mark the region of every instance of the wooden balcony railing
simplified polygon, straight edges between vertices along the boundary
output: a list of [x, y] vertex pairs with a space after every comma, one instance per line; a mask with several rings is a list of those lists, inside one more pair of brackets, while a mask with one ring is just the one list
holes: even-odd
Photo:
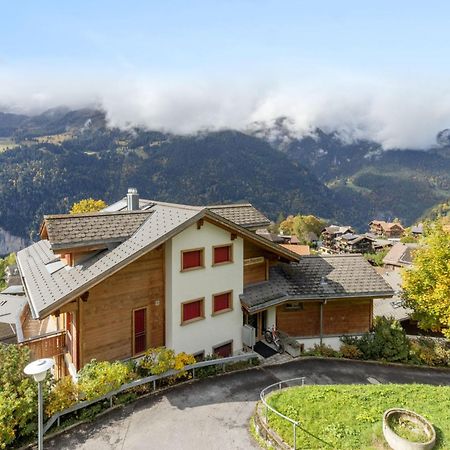
[[43, 358], [54, 358], [55, 362], [54, 373], [55, 378], [59, 379], [66, 374], [66, 370], [64, 358], [64, 354], [66, 351], [66, 331], [57, 331], [28, 339], [20, 343], [21, 346], [26, 346], [30, 349], [31, 359], [32, 360]]
[[64, 354], [66, 341], [66, 331], [56, 331], [32, 338], [26, 340], [19, 344], [22, 346], [27, 346], [30, 350], [32, 360], [33, 359], [48, 358]]

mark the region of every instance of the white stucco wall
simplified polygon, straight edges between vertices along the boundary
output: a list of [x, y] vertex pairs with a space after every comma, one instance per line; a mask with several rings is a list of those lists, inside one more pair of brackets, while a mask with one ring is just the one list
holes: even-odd
[[267, 309], [266, 323], [266, 327], [271, 329], [272, 325], [276, 325], [276, 306]]
[[[241, 331], [243, 322], [239, 296], [243, 291], [243, 240], [239, 237], [232, 241], [230, 232], [222, 229], [205, 221], [200, 229], [194, 224], [174, 237], [166, 246], [166, 346], [172, 348], [177, 352], [184, 351], [190, 353], [195, 353], [203, 351], [207, 354], [213, 353], [213, 347], [233, 340], [233, 352], [239, 351], [242, 347]], [[205, 318], [181, 326], [181, 303], [203, 297], [205, 301]], [[181, 272], [181, 251], [204, 247], [204, 268]], [[233, 310], [212, 316], [212, 295], [229, 290], [233, 290]], [[230, 244], [233, 243], [233, 263], [216, 266], [212, 266], [213, 246]]]
[[[322, 337], [322, 343], [332, 348], [337, 351], [339, 350], [342, 343], [339, 336], [334, 336], [330, 337]], [[297, 342], [304, 345], [304, 350], [312, 350], [315, 345], [320, 345], [320, 337], [314, 338], [301, 338], [297, 339]], [[360, 335], [351, 335], [354, 336], [362, 336]]]

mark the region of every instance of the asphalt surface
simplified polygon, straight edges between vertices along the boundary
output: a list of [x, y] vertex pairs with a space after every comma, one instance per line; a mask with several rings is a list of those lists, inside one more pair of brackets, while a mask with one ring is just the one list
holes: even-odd
[[119, 450], [152, 449], [199, 450], [258, 449], [248, 431], [248, 424], [261, 390], [265, 387], [278, 381], [302, 376], [306, 377], [306, 384], [345, 384], [390, 383], [421, 383], [439, 385], [450, 385], [450, 371], [398, 366], [391, 366], [341, 360], [319, 359], [298, 359], [281, 365], [260, 367], [246, 371], [201, 380], [178, 386], [163, 393], [139, 400], [106, 414], [89, 424], [84, 424], [45, 442], [45, 449], [68, 449]]

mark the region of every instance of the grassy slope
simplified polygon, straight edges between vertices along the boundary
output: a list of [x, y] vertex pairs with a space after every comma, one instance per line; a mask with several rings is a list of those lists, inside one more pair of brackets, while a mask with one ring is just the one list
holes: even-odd
[[[297, 447], [303, 449], [330, 449], [355, 450], [388, 449], [382, 434], [382, 415], [385, 410], [394, 407], [401, 407], [415, 411], [431, 421], [437, 431], [438, 443], [434, 449], [450, 449], [450, 387], [438, 387], [426, 385], [391, 385], [308, 386], [301, 388], [293, 388], [275, 393], [269, 397], [269, 403], [276, 409], [284, 414], [301, 422], [305, 431], [297, 432]], [[292, 426], [274, 414], [269, 414], [270, 425], [292, 446]]]

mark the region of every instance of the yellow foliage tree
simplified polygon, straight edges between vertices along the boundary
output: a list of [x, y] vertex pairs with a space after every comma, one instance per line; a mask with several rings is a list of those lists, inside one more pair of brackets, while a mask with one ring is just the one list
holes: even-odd
[[450, 233], [446, 232], [440, 222], [436, 222], [424, 240], [424, 247], [416, 251], [414, 257], [414, 267], [403, 271], [403, 290], [406, 303], [414, 312], [413, 316], [422, 328], [442, 331], [445, 336], [450, 337]]
[[84, 199], [78, 202], [73, 204], [70, 211], [70, 214], [77, 214], [91, 212], [95, 212], [99, 211], [103, 209], [107, 206], [105, 202], [102, 199], [96, 200], [92, 198]]

